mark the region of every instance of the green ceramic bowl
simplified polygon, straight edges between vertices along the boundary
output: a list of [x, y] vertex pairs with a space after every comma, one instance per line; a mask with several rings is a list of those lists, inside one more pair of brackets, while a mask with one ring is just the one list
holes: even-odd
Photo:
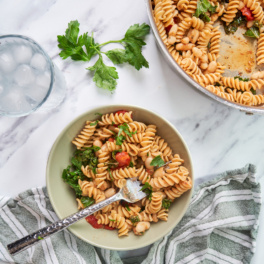
[[[180, 133], [167, 121], [156, 113], [140, 107], [128, 105], [109, 105], [94, 109], [83, 114], [72, 121], [60, 134], [51, 149], [47, 165], [46, 176], [48, 193], [53, 207], [58, 217], [62, 219], [73, 213], [77, 212], [77, 205], [74, 193], [68, 185], [64, 183], [61, 177], [63, 169], [67, 167], [70, 163], [70, 159], [75, 149], [71, 141], [79, 132], [82, 128], [86, 120], [95, 120], [97, 112], [104, 114], [117, 111], [121, 109], [132, 110], [134, 120], [143, 122], [147, 124], [155, 124], [157, 127], [157, 134], [164, 138], [168, 142], [174, 153], [178, 153], [185, 161], [184, 166], [188, 168], [191, 177], [193, 177], [193, 169], [190, 154], [186, 145]], [[103, 248], [114, 250], [130, 250], [140, 248], [150, 244], [165, 236], [168, 232], [174, 228], [181, 219], [186, 211], [191, 198], [191, 189], [180, 197], [176, 199], [170, 208], [168, 222], [160, 221], [157, 223], [151, 223], [150, 229], [142, 236], [136, 236], [131, 232], [129, 236], [119, 238], [116, 231], [111, 231], [103, 229], [95, 229], [84, 219], [67, 228], [74, 234], [81, 239], [93, 245]]]

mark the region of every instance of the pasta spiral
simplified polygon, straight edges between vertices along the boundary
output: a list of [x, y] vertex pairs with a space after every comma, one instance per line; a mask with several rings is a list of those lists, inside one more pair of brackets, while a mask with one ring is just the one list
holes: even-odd
[[168, 45], [168, 41], [165, 28], [164, 24], [159, 20], [158, 20], [155, 18], [154, 18], [156, 26], [157, 26], [157, 29], [161, 38], [161, 39], [165, 45]]
[[180, 10], [186, 10], [189, 3], [189, 1], [187, 0], [179, 0], [177, 4], [177, 9]]
[[210, 86], [206, 86], [206, 89], [210, 91], [218, 96], [222, 97], [223, 98], [234, 102], [235, 101], [233, 96], [232, 94], [220, 91], [220, 89], [219, 88], [214, 86], [215, 85], [208, 85]]
[[132, 111], [124, 113], [117, 114], [119, 113], [115, 113], [107, 114], [102, 116], [102, 121], [100, 121], [97, 123], [101, 126], [112, 125], [112, 123], [116, 124], [120, 124], [124, 123], [133, 122], [132, 115]]
[[104, 200], [105, 200], [105, 196], [103, 192], [95, 187], [94, 188], [94, 184], [91, 182], [86, 181], [82, 181], [79, 179], [78, 183], [79, 183], [82, 193], [83, 196], [93, 197], [95, 199], [96, 203], [100, 202]]
[[263, 21], [264, 15], [261, 7], [259, 2], [256, 0], [244, 0], [244, 4], [251, 10], [253, 15], [254, 15], [255, 19], [255, 20], [259, 21], [260, 25]]
[[190, 58], [186, 58], [181, 61], [180, 66], [185, 70], [187, 74], [201, 75], [202, 73], [200, 69], [194, 61]]
[[119, 238], [121, 236], [127, 236], [128, 234], [128, 226], [124, 217], [121, 216], [114, 211], [112, 211], [110, 216], [108, 216], [110, 221], [113, 221], [114, 223], [113, 225], [120, 230], [118, 230], [118, 234]]
[[156, 132], [156, 126], [154, 125], [149, 125], [145, 131], [145, 133], [141, 142], [140, 143], [141, 147], [142, 146], [139, 150], [139, 155], [142, 156], [146, 156], [149, 151], [155, 136]]
[[259, 65], [264, 63], [264, 33], [261, 33], [259, 39], [258, 38], [257, 49], [256, 57], [257, 59], [257, 64]]
[[163, 220], [163, 221], [167, 221], [168, 219], [168, 210], [167, 210], [163, 208], [157, 213], [157, 218]]
[[[81, 149], [82, 147], [87, 146], [87, 144], [89, 140], [94, 133], [96, 128], [96, 126], [92, 126], [89, 124], [93, 123], [91, 121], [87, 121], [85, 126], [80, 133], [72, 142], [75, 146], [76, 144], [77, 149]], [[89, 145], [90, 147], [90, 144]]]
[[221, 34], [219, 30], [219, 26], [215, 28], [214, 28], [212, 32], [213, 33], [212, 37], [210, 41], [210, 50], [209, 48], [210, 54], [217, 54], [218, 56], [220, 49], [220, 40]]
[[159, 211], [160, 211], [162, 204], [162, 195], [158, 193], [153, 192], [151, 201], [145, 209], [147, 214], [148, 213], [153, 214], [158, 212]]
[[190, 177], [189, 177], [185, 180], [187, 181], [182, 181], [174, 187], [168, 188], [163, 190], [169, 199], [173, 200], [178, 197], [179, 197], [185, 192], [191, 188], [192, 184]]
[[174, 24], [173, 15], [173, 10], [172, 1], [170, 0], [163, 0], [162, 2], [162, 6], [165, 13], [164, 12], [164, 17], [163, 22], [165, 27], [170, 26], [168, 25], [172, 25]]
[[154, 11], [154, 15], [157, 20], [162, 20], [164, 19], [164, 15], [165, 13], [163, 9], [162, 3], [160, 2], [156, 4], [155, 7]]
[[136, 177], [136, 172], [135, 167], [132, 168], [130, 167], [126, 168], [123, 168], [117, 169], [113, 171], [112, 172], [113, 178], [116, 180], [120, 179], [131, 178]]
[[186, 31], [190, 29], [192, 23], [192, 19], [188, 17], [181, 21], [181, 22], [178, 27], [178, 29], [176, 35], [176, 42], [180, 42], [184, 35], [185, 35]]
[[192, 19], [192, 27], [200, 31], [204, 28], [205, 25], [203, 21], [200, 19], [193, 16]]
[[172, 149], [169, 147], [167, 142], [159, 136], [156, 136], [154, 139], [154, 144], [156, 144], [159, 148], [160, 152], [161, 151], [163, 159], [166, 161], [167, 161], [172, 158]]
[[252, 88], [252, 84], [249, 80], [249, 82], [240, 81], [239, 79], [235, 79], [234, 77], [222, 77], [221, 80], [223, 82], [224, 86], [237, 89], [237, 90], [248, 91]]
[[232, 22], [235, 17], [238, 10], [239, 4], [239, 0], [229, 0], [229, 1], [226, 11], [225, 10], [224, 14], [221, 19], [227, 23], [227, 25], [231, 22]]

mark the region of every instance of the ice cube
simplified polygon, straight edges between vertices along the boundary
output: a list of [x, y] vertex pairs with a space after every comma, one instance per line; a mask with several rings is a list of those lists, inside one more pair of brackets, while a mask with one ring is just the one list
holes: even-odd
[[21, 90], [16, 88], [11, 88], [8, 93], [7, 95], [0, 99], [0, 109], [5, 112], [14, 113], [25, 113], [29, 112], [32, 108], [28, 102], [27, 102], [25, 97]]
[[18, 45], [13, 48], [13, 53], [14, 57], [18, 64], [19, 63], [29, 63], [32, 57], [32, 51], [31, 47], [23, 45]]
[[46, 72], [45, 73], [40, 75], [36, 77], [36, 84], [45, 88], [48, 89], [50, 85], [51, 81], [50, 73]]
[[31, 99], [38, 103], [40, 103], [45, 97], [48, 91], [49, 90], [45, 88], [34, 83], [35, 84], [31, 84], [29, 87], [25, 88], [24, 92], [26, 96], [27, 96]]
[[0, 71], [5, 72], [3, 73], [8, 73], [12, 72], [15, 68], [16, 67], [16, 63], [11, 53], [9, 52], [4, 52], [0, 53]]
[[23, 64], [18, 67], [14, 74], [14, 78], [16, 82], [19, 86], [25, 86], [30, 84], [34, 82], [35, 81], [35, 77], [33, 72], [30, 66]]
[[38, 53], [34, 54], [30, 62], [31, 67], [38, 70], [42, 70], [42, 72], [45, 68], [47, 63], [45, 58], [42, 54]]

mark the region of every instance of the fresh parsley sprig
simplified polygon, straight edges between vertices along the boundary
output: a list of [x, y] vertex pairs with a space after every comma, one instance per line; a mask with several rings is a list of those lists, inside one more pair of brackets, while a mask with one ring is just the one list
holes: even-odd
[[[121, 40], [113, 40], [100, 44], [96, 43], [92, 32], [90, 36], [87, 32], [82, 35], [79, 35], [79, 22], [76, 20], [69, 23], [64, 35], [57, 35], [58, 47], [62, 50], [59, 54], [62, 59], [67, 59], [69, 56], [72, 60], [79, 61], [89, 61], [94, 55], [99, 55], [99, 58], [93, 66], [87, 68], [87, 70], [94, 71], [94, 75], [93, 80], [98, 87], [112, 91], [116, 89], [117, 82], [116, 81], [119, 77], [115, 67], [111, 67], [104, 64], [102, 55], [104, 54], [115, 64], [128, 63], [133, 66], [138, 70], [139, 70], [143, 67], [149, 68], [148, 62], [142, 54], [142, 47], [146, 45], [143, 39], [150, 32], [150, 26], [144, 23], [140, 25], [136, 24], [129, 27], [124, 36]], [[120, 48], [109, 50], [106, 52], [102, 52], [100, 48], [110, 43], [116, 43], [120, 44], [125, 48], [121, 49]]]
[[169, 199], [163, 199], [162, 202], [162, 207], [166, 209], [170, 209], [169, 208], [171, 205], [172, 201]]
[[125, 139], [125, 137], [122, 132], [123, 132], [129, 136], [130, 137], [132, 137], [132, 135], [137, 133], [137, 131], [131, 132], [129, 130], [129, 125], [128, 127], [127, 123], [123, 123], [123, 124], [118, 126], [119, 130], [117, 135], [116, 138], [116, 145], [122, 145], [122, 144]]
[[153, 193], [152, 187], [147, 181], [140, 190], [141, 191], [145, 192], [147, 195], [149, 200], [153, 199], [152, 198], [152, 191]]
[[152, 160], [150, 164], [151, 166], [155, 166], [160, 167], [164, 165], [165, 163], [159, 154], [158, 156], [157, 156]]
[[214, 14], [216, 11], [216, 6], [212, 6], [210, 2], [207, 0], [199, 0], [197, 3], [197, 7], [196, 11], [194, 15], [195, 16], [201, 19], [206, 22], [208, 22], [210, 21], [210, 17], [206, 15], [206, 11], [207, 13], [208, 11], [212, 14]]

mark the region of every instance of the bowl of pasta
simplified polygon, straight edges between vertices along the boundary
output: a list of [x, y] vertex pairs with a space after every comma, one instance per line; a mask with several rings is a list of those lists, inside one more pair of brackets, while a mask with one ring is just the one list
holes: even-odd
[[94, 109], [83, 114], [72, 121], [60, 134], [56, 140], [50, 152], [47, 165], [46, 176], [48, 193], [53, 207], [59, 218], [67, 217], [81, 209], [104, 200], [117, 193], [129, 178], [137, 178], [142, 183], [142, 189], [147, 195], [144, 199], [133, 204], [122, 201], [115, 202], [92, 215], [70, 226], [69, 230], [81, 239], [95, 246], [115, 250], [130, 250], [146, 246], [163, 237], [173, 229], [182, 218], [188, 207], [191, 197], [193, 177], [192, 161], [189, 151], [181, 135], [170, 123], [156, 113], [140, 107], [128, 105], [111, 105]]
[[159, 48], [170, 66], [194, 87], [211, 98], [226, 105], [248, 113], [264, 114], [264, 31], [263, 22], [264, 18], [263, 5], [258, 1], [236, 0], [217, 1], [201, 0], [146, 0], [147, 10], [151, 26]]

